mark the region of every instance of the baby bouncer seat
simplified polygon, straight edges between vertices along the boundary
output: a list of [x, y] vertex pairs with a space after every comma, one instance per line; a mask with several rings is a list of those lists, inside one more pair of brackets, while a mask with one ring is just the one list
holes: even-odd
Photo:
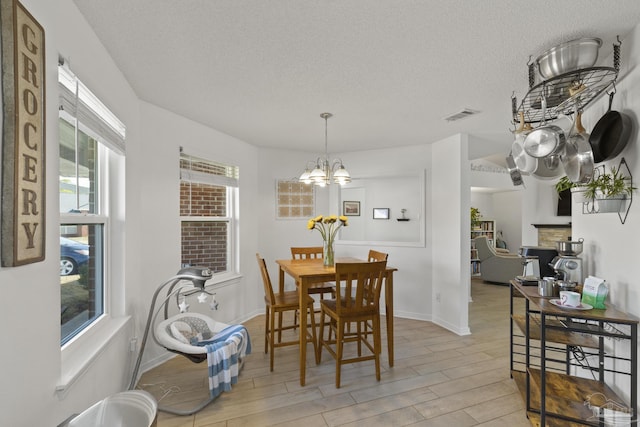
[[[216, 399], [224, 391], [229, 391], [236, 382], [246, 356], [251, 352], [250, 338], [245, 327], [241, 325], [231, 325], [217, 321], [201, 313], [187, 311], [186, 297], [200, 292], [199, 300], [205, 300], [207, 295], [213, 295], [206, 290], [205, 283], [212, 275], [211, 270], [203, 267], [189, 267], [181, 270], [173, 277], [159, 286], [153, 297], [140, 349], [129, 388], [133, 389], [137, 380], [137, 376], [148, 335], [152, 330], [152, 337], [156, 343], [171, 352], [179, 354], [196, 363], [207, 361], [209, 382], [209, 397], [190, 409], [184, 410], [158, 405], [159, 410], [179, 415], [190, 415], [199, 411]], [[177, 303], [181, 296], [180, 313], [169, 316], [168, 303], [175, 295]], [[158, 295], [165, 286], [169, 286], [166, 297], [154, 312]], [[156, 324], [158, 314], [162, 310], [164, 314], [163, 319]], [[187, 280], [188, 286], [184, 285]]]

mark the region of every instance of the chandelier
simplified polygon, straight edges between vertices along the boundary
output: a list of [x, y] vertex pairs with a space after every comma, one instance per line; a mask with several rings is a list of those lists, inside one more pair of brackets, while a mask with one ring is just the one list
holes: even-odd
[[298, 181], [307, 184], [314, 184], [323, 187], [330, 184], [332, 180], [335, 183], [343, 185], [351, 181], [351, 177], [340, 159], [333, 160], [331, 167], [328, 155], [327, 132], [327, 120], [334, 115], [327, 112], [319, 115], [325, 120], [325, 158], [318, 157], [315, 162], [311, 161], [307, 163], [304, 171]]

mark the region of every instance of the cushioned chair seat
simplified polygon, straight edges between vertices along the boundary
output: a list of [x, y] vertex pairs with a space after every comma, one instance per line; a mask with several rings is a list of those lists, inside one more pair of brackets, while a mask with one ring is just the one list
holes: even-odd
[[487, 282], [503, 284], [507, 284], [517, 276], [523, 274], [524, 266], [524, 258], [516, 254], [509, 253], [504, 250], [497, 250], [490, 245], [486, 236], [481, 236], [474, 239], [480, 265], [481, 278]]

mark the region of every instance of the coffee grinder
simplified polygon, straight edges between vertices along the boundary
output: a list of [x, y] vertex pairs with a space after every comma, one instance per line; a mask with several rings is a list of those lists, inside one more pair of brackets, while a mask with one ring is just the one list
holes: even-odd
[[557, 251], [559, 255], [554, 258], [549, 265], [552, 267], [556, 274], [556, 278], [562, 280], [578, 284], [583, 284], [583, 278], [582, 259], [577, 256], [583, 252], [583, 240], [582, 238], [577, 241], [560, 241], [556, 242]]

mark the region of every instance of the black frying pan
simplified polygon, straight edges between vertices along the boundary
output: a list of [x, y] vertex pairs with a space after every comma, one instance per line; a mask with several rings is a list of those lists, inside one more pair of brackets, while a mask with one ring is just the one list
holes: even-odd
[[599, 163], [614, 158], [622, 152], [628, 142], [631, 133], [632, 123], [630, 117], [617, 111], [611, 111], [613, 99], [615, 92], [609, 93], [609, 108], [606, 114], [599, 119], [592, 131], [589, 139], [593, 152], [594, 162]]

